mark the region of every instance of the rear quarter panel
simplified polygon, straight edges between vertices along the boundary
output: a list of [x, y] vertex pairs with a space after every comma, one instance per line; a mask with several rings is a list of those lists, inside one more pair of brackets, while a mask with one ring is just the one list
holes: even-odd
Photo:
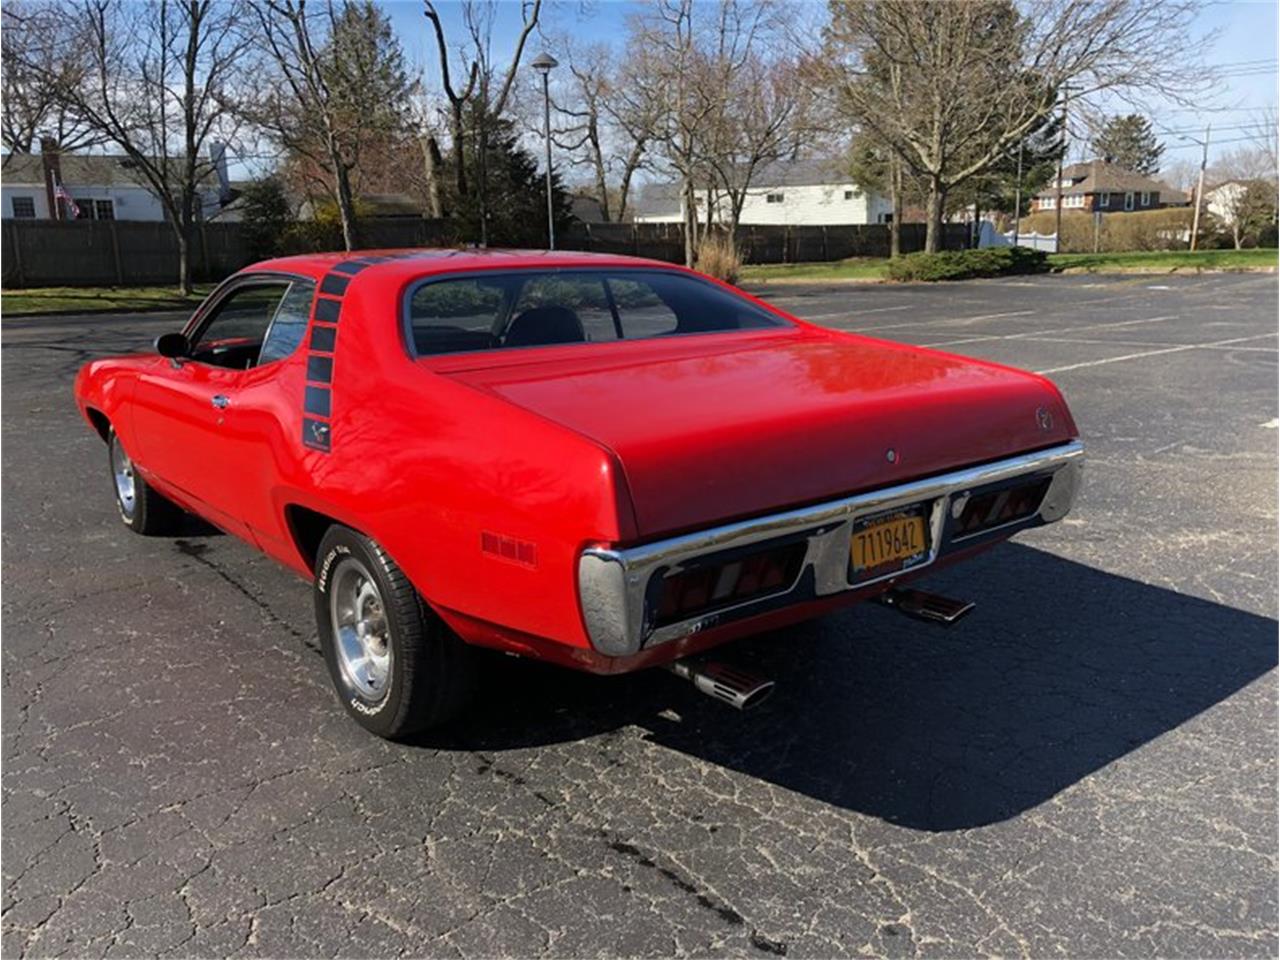
[[[306, 505], [339, 516], [383, 545], [431, 605], [577, 646], [588, 646], [579, 613], [576, 586], [576, 558], [584, 544], [634, 537], [634, 524], [615, 457], [590, 440], [488, 393], [442, 378], [408, 356], [399, 334], [399, 289], [354, 281], [343, 302], [333, 374], [330, 453], [303, 449], [297, 485]], [[493, 547], [505, 543], [522, 547], [509, 557]]]

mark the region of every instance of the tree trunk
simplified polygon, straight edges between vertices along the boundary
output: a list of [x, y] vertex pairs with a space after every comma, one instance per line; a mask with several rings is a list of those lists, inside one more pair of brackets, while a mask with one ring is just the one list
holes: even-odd
[[943, 214], [945, 203], [945, 192], [937, 177], [931, 177], [927, 203], [925, 253], [937, 253], [942, 248], [943, 238]]
[[451, 117], [452, 125], [454, 178], [455, 183], [456, 200], [460, 207], [467, 194], [467, 184], [465, 168], [465, 156], [463, 107], [462, 102], [453, 104]]
[[903, 206], [901, 184], [901, 162], [895, 154], [890, 160], [890, 192], [891, 210], [890, 233], [890, 258], [898, 258], [901, 254], [901, 232], [902, 210]]
[[686, 176], [683, 189], [685, 265], [690, 268], [694, 266], [696, 258], [696, 243], [697, 223], [696, 208], [694, 202], [694, 192], [691, 178]]
[[337, 185], [337, 196], [345, 250], [350, 251], [358, 247], [356, 218], [348, 168], [340, 159], [335, 157], [335, 165]]
[[178, 215], [173, 225], [178, 248], [179, 266], [179, 291], [184, 296], [189, 296], [192, 292], [192, 274], [190, 253], [194, 202], [190, 191], [184, 190], [179, 204]]
[[440, 182], [442, 158], [438, 143], [433, 136], [423, 137], [422, 144], [424, 159], [424, 170], [427, 182], [427, 194], [428, 214], [435, 219], [441, 219], [444, 215], [440, 189]]

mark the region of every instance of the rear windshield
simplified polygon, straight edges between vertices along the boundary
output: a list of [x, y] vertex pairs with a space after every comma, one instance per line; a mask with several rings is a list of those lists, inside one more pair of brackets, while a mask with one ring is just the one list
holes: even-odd
[[703, 280], [675, 272], [632, 270], [568, 270], [480, 273], [468, 276], [428, 281], [413, 289], [408, 298], [408, 333], [418, 356], [521, 347], [636, 339], [786, 326], [785, 321], [744, 299]]

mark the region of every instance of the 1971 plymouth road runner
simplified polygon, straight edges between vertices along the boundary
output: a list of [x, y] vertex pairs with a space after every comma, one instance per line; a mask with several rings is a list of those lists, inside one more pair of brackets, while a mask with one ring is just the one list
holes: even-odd
[[472, 681], [471, 647], [488, 647], [602, 674], [665, 665], [732, 703], [754, 700], [769, 686], [729, 667], [701, 664], [695, 655], [726, 641], [872, 598], [946, 622], [967, 606], [906, 587], [914, 577], [1066, 515], [1078, 488], [1083, 447], [1061, 393], [1045, 378], [995, 364], [820, 328], [687, 269], [624, 257], [570, 253], [417, 250], [291, 257], [254, 265], [221, 284], [181, 330], [158, 338], [154, 353], [92, 361], [79, 372], [74, 391], [82, 414], [107, 444], [116, 502], [125, 525], [142, 534], [165, 534], [188, 511], [249, 542], [312, 580], [320, 641], [341, 702], [358, 722], [379, 735], [397, 737], [446, 719], [463, 703]]

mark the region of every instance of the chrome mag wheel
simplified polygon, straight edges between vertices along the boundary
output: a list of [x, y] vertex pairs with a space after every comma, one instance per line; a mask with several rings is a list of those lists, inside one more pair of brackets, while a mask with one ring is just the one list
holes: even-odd
[[330, 594], [330, 616], [339, 666], [346, 680], [362, 698], [376, 703], [386, 695], [392, 665], [392, 655], [386, 609], [376, 582], [372, 575], [360, 561], [350, 555], [339, 562], [332, 575]]
[[110, 459], [119, 508], [126, 519], [132, 519], [136, 510], [137, 502], [137, 489], [132, 461], [124, 450], [117, 436], [112, 433], [110, 445]]

